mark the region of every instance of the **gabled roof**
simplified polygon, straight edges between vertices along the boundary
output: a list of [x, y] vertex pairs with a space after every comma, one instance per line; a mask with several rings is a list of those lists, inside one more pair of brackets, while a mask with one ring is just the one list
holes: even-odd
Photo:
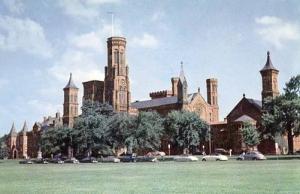
[[140, 109], [148, 108], [161, 106], [164, 105], [174, 104], [178, 103], [178, 99], [177, 96], [172, 96], [170, 97], [158, 98], [150, 100], [143, 101], [139, 101], [131, 103], [131, 107], [133, 108]]
[[250, 121], [251, 122], [256, 121], [254, 119], [247, 115], [243, 115], [234, 121], [239, 122], [249, 122]]
[[268, 50], [267, 55], [267, 59], [266, 63], [264, 67], [261, 71], [261, 72], [264, 71], [269, 70], [273, 70], [278, 71], [273, 65], [270, 57], [270, 53]]
[[68, 82], [64, 89], [67, 89], [71, 88], [78, 89], [76, 85], [74, 83], [72, 77], [72, 73], [70, 73], [70, 77]]
[[252, 105], [259, 111], [263, 110], [262, 109], [262, 102], [259, 100], [248, 98], [244, 97], [246, 96], [244, 94], [243, 97], [230, 112], [227, 116], [227, 117], [231, 115], [237, 108], [238, 107], [239, 107], [241, 103], [246, 102]]
[[246, 98], [248, 101], [250, 103], [257, 107], [258, 109], [262, 109], [262, 101], [249, 98]]

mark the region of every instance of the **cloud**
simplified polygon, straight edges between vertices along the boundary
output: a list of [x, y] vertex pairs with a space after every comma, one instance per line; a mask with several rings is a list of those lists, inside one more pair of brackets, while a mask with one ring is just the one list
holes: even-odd
[[73, 77], [78, 87], [82, 82], [95, 79], [97, 80], [102, 79], [104, 78], [104, 74], [100, 70], [101, 67], [98, 62], [95, 55], [90, 53], [85, 52], [76, 50], [67, 50], [56, 63], [55, 65], [48, 69], [49, 73], [55, 77], [59, 81], [67, 83], [69, 74], [71, 72], [73, 73]]
[[70, 16], [72, 17], [84, 19], [91, 19], [99, 17], [99, 7], [104, 4], [114, 4], [120, 2], [119, 0], [84, 0], [86, 1], [80, 0], [61, 0], [57, 2], [59, 2], [59, 5], [63, 10], [65, 14]]
[[98, 36], [96, 32], [92, 32], [84, 34], [77, 36], [75, 36], [70, 39], [70, 43], [74, 46], [78, 48], [89, 49], [98, 50], [102, 50], [101, 44], [102, 44], [101, 38]]
[[3, 0], [3, 4], [7, 7], [10, 12], [15, 14], [19, 14], [23, 13], [24, 9], [24, 5], [22, 1], [23, 0]]
[[284, 21], [280, 18], [272, 16], [262, 16], [264, 17], [256, 18], [255, 21], [259, 26], [256, 30], [256, 31], [261, 37], [264, 41], [269, 43], [275, 46], [275, 47], [279, 49], [283, 47], [284, 43], [288, 41], [299, 40], [300, 36], [300, 27], [298, 24], [289, 22], [288, 21]]
[[150, 34], [146, 33], [145, 33], [140, 37], [134, 37], [131, 42], [132, 42], [132, 45], [135, 45], [140, 47], [149, 48], [157, 48], [157, 47], [159, 43], [156, 37]]
[[[102, 28], [95, 31], [91, 31], [91, 32], [78, 35], [71, 35], [68, 37], [72, 37], [69, 40], [70, 45], [78, 49], [85, 49], [91, 51], [100, 52], [104, 52], [104, 51], [106, 47], [106, 37], [109, 37], [111, 34], [111, 25], [107, 24], [103, 24]], [[119, 24], [117, 23], [114, 27], [114, 34], [117, 35], [121, 35], [121, 28]]]
[[38, 55], [45, 57], [49, 57], [52, 55], [52, 51], [51, 44], [47, 40], [45, 36], [43, 27], [36, 22], [30, 19], [20, 19], [12, 17], [6, 16], [0, 16], [0, 49], [6, 51], [17, 51], [21, 50], [28, 53]]

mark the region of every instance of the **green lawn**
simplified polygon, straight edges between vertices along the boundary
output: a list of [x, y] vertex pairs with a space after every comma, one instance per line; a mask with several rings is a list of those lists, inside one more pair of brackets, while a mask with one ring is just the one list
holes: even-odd
[[77, 165], [67, 164], [60, 165], [54, 164], [48, 164], [44, 165], [40, 164], [24, 165], [18, 164], [17, 161], [0, 161], [0, 193], [6, 194], [11, 193], [92, 193], [134, 193], [138, 194], [147, 193], [209, 193], [228, 193], [232, 194], [237, 193], [300, 193], [300, 160], [244, 161], [232, 161], [223, 162], [204, 162], [182, 163], [170, 162], [148, 163], [92, 164], [81, 164]]

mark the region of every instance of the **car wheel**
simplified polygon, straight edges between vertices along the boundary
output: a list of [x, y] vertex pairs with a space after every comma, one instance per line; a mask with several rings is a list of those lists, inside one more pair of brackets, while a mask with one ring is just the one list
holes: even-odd
[[202, 161], [206, 161], [206, 159], [202, 159]]
[[241, 161], [242, 159], [241, 158], [237, 158], [237, 160]]
[[220, 159], [216, 159], [216, 161], [220, 161]]

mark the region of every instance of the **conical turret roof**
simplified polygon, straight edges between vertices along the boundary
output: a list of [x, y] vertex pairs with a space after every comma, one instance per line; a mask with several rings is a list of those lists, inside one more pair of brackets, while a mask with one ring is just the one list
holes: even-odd
[[264, 67], [261, 71], [262, 72], [263, 71], [270, 70], [274, 70], [278, 71], [273, 65], [270, 57], [270, 53], [268, 50], [267, 55], [267, 59], [266, 63]]
[[76, 85], [74, 83], [72, 77], [72, 73], [70, 73], [70, 77], [68, 83], [65, 87], [64, 89], [66, 89], [73, 88], [78, 89]]
[[22, 133], [24, 134], [28, 131], [27, 122], [25, 121], [22, 129], [21, 132]]
[[16, 129], [15, 128], [15, 124], [13, 122], [9, 135], [17, 135]]

